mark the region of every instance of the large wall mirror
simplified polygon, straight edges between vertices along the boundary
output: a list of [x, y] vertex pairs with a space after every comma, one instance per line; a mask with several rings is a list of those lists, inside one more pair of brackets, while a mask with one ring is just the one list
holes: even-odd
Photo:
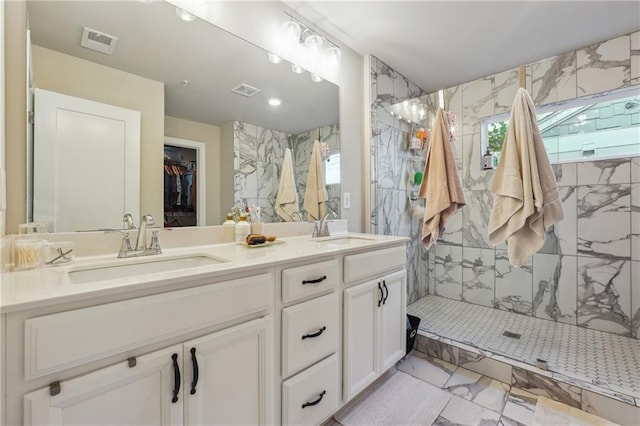
[[[270, 62], [266, 51], [201, 19], [186, 21], [179, 18], [175, 6], [163, 1], [144, 2], [136, 1], [27, 1], [28, 25], [30, 36], [30, 88], [42, 90], [140, 112], [139, 169], [139, 214], [149, 213], [166, 220], [167, 161], [190, 168], [195, 164], [192, 159], [167, 154], [165, 137], [202, 143], [206, 151], [197, 167], [206, 172], [201, 199], [205, 199], [206, 213], [196, 222], [201, 225], [219, 225], [232, 207], [238, 204], [261, 207], [263, 221], [278, 221], [274, 206], [285, 150], [291, 148], [301, 213], [308, 168], [314, 139], [324, 143], [329, 208], [340, 214], [340, 134], [337, 86], [327, 81], [312, 81], [308, 72], [296, 75], [286, 61], [278, 64]], [[33, 195], [41, 171], [33, 153], [41, 142], [37, 135], [26, 142], [30, 164], [27, 179], [28, 193], [27, 220], [39, 220], [32, 215], [39, 210]], [[85, 184], [64, 197], [74, 199], [76, 208], [58, 213], [84, 218], [91, 215], [92, 203], [108, 197], [86, 196], [92, 189]], [[90, 148], [65, 150], [64, 168], [68, 171], [85, 162], [83, 155], [91, 155]], [[105, 182], [122, 182], [122, 161], [117, 165], [101, 167], [98, 177]], [[121, 227], [122, 216], [114, 213], [106, 223], [81, 226], [77, 229], [53, 229], [58, 232]], [[95, 31], [85, 36], [90, 44], [104, 49], [114, 44], [113, 52], [108, 54], [81, 46], [84, 28]], [[68, 181], [83, 181], [89, 171], [85, 165], [77, 176], [72, 174]], [[281, 105], [269, 106], [269, 98], [280, 98]], [[90, 137], [84, 136], [75, 142], [79, 148]], [[258, 93], [247, 96], [254, 88]], [[57, 164], [53, 153], [50, 161]], [[130, 174], [133, 167], [124, 167]]]

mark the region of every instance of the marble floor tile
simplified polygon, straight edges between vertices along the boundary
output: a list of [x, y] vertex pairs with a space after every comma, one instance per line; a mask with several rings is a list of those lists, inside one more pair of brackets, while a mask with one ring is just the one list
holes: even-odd
[[496, 271], [495, 288], [495, 307], [504, 310], [530, 315], [532, 314], [532, 289], [533, 283], [532, 259], [527, 260], [523, 266], [519, 268], [514, 267], [509, 261], [508, 252], [504, 250], [496, 250], [495, 271]]
[[493, 307], [495, 294], [494, 295], [495, 279], [495, 253], [494, 249], [463, 248], [463, 287], [462, 300], [472, 303], [489, 307]]
[[577, 257], [548, 254], [535, 254], [533, 264], [533, 310], [534, 316], [576, 325], [577, 317], [576, 313], [577, 307], [576, 297], [577, 287]]
[[500, 419], [498, 423], [498, 426], [529, 426], [526, 424], [518, 422], [515, 420], [510, 418], [503, 415]]
[[449, 379], [443, 388], [453, 394], [475, 403], [485, 408], [501, 413], [505, 405], [510, 386], [506, 384], [482, 375], [460, 367], [455, 372]]
[[445, 425], [486, 426], [497, 425], [501, 415], [457, 396], [453, 396], [434, 424], [435, 425]]
[[507, 418], [522, 424], [528, 425], [532, 423], [535, 412], [538, 396], [524, 390], [514, 387], [512, 387], [507, 399], [502, 415]]
[[462, 300], [462, 247], [457, 246], [441, 245], [439, 244], [435, 246], [435, 294], [441, 296], [457, 300]]
[[443, 387], [445, 383], [449, 380], [451, 376], [458, 367], [440, 359], [431, 357], [418, 351], [414, 351], [408, 356], [403, 359], [396, 364], [397, 369], [424, 381], [439, 387]]

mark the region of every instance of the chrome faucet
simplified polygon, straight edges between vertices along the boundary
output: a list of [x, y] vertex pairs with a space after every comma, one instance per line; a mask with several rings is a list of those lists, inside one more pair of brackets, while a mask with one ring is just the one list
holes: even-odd
[[124, 229], [131, 230], [136, 228], [134, 224], [133, 218], [131, 214], [130, 213], [126, 213], [123, 218], [123, 222], [125, 225]]
[[313, 232], [312, 237], [325, 237], [330, 236], [330, 232], [328, 226], [327, 219], [330, 214], [333, 218], [337, 218], [337, 214], [331, 210], [327, 209], [327, 211], [320, 220], [315, 222], [314, 228]]
[[135, 251], [142, 251], [147, 250], [148, 247], [146, 241], [146, 230], [147, 226], [152, 226], [156, 224], [153, 218], [150, 214], [146, 214], [141, 217], [140, 226], [136, 242]]

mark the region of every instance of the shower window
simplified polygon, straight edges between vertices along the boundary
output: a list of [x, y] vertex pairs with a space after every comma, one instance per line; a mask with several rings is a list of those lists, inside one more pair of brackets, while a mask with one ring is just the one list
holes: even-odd
[[[540, 106], [536, 107], [537, 123], [551, 163], [576, 162], [635, 156], [640, 156], [640, 86], [633, 86], [608, 92]], [[493, 165], [497, 164], [508, 125], [509, 112], [481, 119], [481, 141], [484, 153], [488, 150], [493, 159]]]

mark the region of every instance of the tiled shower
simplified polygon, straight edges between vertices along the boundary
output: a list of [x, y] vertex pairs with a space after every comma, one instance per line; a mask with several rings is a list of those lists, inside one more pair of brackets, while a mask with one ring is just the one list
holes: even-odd
[[[298, 191], [300, 211], [303, 214], [302, 203], [314, 139], [328, 144], [331, 153], [340, 152], [339, 124], [331, 124], [295, 135], [243, 122], [234, 122], [234, 202], [238, 205], [260, 206], [263, 222], [276, 222], [281, 221], [275, 213], [274, 206], [286, 147], [292, 148], [292, 156], [296, 185]], [[340, 183], [327, 185], [329, 199], [327, 204], [336, 214], [340, 215]]]
[[[420, 97], [432, 114], [438, 106], [438, 94], [424, 94], [419, 88], [375, 57], [370, 57], [371, 92], [371, 182], [372, 203], [371, 228], [374, 233], [407, 236], [411, 238], [408, 248], [408, 302], [412, 303], [429, 294], [640, 339], [640, 157], [554, 165], [566, 218], [548, 232], [544, 247], [522, 268], [514, 268], [508, 263], [506, 245], [492, 247], [488, 242], [487, 227], [492, 201], [489, 185], [493, 172], [481, 170], [480, 118], [509, 111], [520, 82], [517, 68], [444, 89], [445, 108], [455, 113], [457, 121], [454, 151], [467, 203], [448, 223], [442, 239], [427, 252], [421, 244], [421, 221], [411, 213], [414, 202], [408, 198], [419, 188], [407, 183], [408, 159], [417, 156], [424, 158], [425, 152], [415, 152], [405, 149], [408, 126], [389, 114], [391, 105], [406, 100]], [[640, 84], [640, 31], [526, 65], [526, 87], [537, 105], [545, 104]]]

